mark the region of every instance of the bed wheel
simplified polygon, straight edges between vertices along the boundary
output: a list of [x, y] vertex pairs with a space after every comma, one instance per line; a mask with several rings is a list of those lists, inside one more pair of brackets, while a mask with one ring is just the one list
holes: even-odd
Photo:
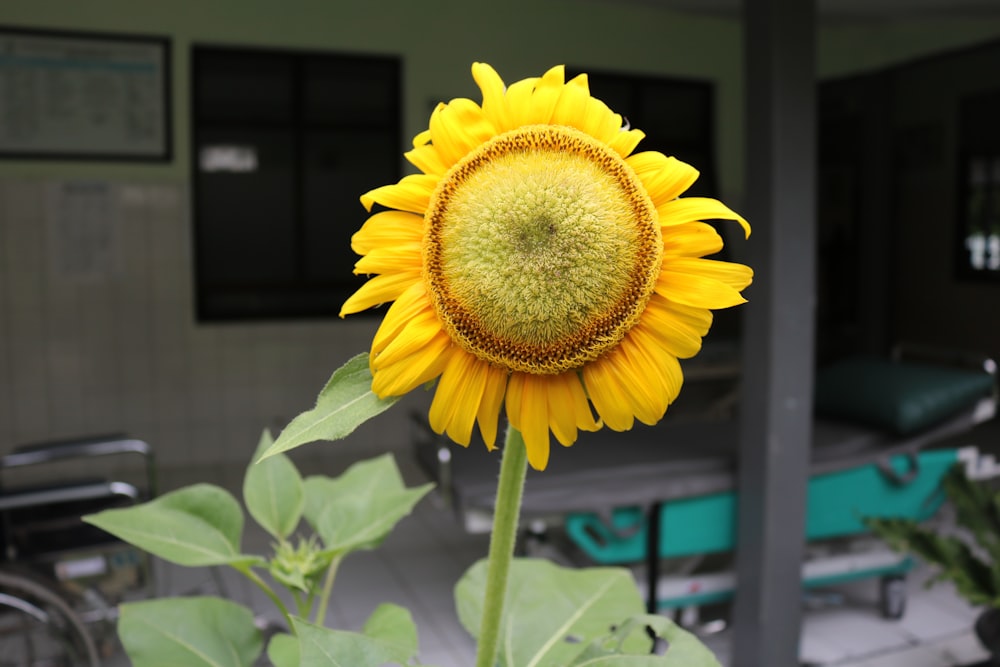
[[880, 597], [879, 601], [881, 614], [885, 619], [897, 620], [903, 617], [905, 611], [907, 592], [905, 577], [898, 575], [889, 575], [881, 577], [880, 588]]

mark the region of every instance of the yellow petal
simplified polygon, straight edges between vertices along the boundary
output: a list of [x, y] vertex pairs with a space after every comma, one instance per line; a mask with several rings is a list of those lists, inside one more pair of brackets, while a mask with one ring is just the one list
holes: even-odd
[[488, 449], [492, 451], [495, 447], [499, 413], [502, 407], [508, 380], [508, 373], [505, 369], [487, 364], [486, 371], [487, 375], [484, 390], [477, 414], [477, 420], [482, 437]]
[[492, 123], [498, 133], [513, 129], [504, 96], [505, 84], [498, 74], [490, 65], [483, 63], [474, 63], [472, 67], [472, 75], [482, 93], [483, 100], [482, 107], [484, 114]]
[[451, 439], [464, 446], [469, 446], [473, 426], [486, 387], [488, 364], [465, 352], [457, 352], [452, 355], [439, 380], [429, 413], [430, 427], [439, 434], [446, 432]]
[[614, 367], [619, 377], [620, 386], [625, 389], [634, 415], [642, 422], [648, 425], [654, 425], [660, 420], [665, 412], [670, 400], [664, 380], [658, 369], [660, 364], [655, 353], [656, 345], [649, 350], [638, 344], [635, 336], [630, 332], [615, 351]]
[[615, 113], [603, 102], [591, 96], [587, 101], [585, 113], [578, 127], [600, 141], [609, 144], [622, 130], [622, 119], [620, 115]]
[[453, 165], [476, 147], [496, 134], [491, 122], [486, 119], [481, 108], [473, 100], [458, 98], [445, 105], [439, 105], [431, 115], [430, 124], [432, 143], [445, 164]]
[[626, 161], [634, 170], [647, 191], [655, 206], [659, 207], [677, 198], [697, 180], [699, 173], [694, 167], [673, 157], [668, 157], [656, 151], [646, 151], [629, 156]]
[[564, 446], [571, 446], [577, 439], [577, 431], [572, 391], [565, 378], [569, 378], [575, 382], [579, 383], [574, 372], [545, 377], [545, 387], [550, 427], [558, 442]]
[[678, 359], [656, 344], [649, 335], [644, 332], [633, 329], [634, 334], [631, 338], [634, 348], [630, 347], [626, 348], [631, 357], [633, 349], [638, 353], [633, 356], [637, 359], [642, 358], [639, 362], [646, 370], [645, 372], [648, 378], [655, 381], [661, 402], [658, 418], [644, 423], [652, 425], [662, 418], [668, 406], [674, 402], [680, 393], [683, 382], [683, 373]]
[[415, 174], [403, 177], [397, 184], [383, 186], [372, 190], [361, 196], [361, 202], [369, 212], [376, 203], [389, 208], [421, 214], [424, 214], [428, 208], [430, 197], [439, 180], [437, 175]]
[[415, 136], [413, 140], [413, 144], [414, 148], [418, 148], [425, 145], [430, 143], [431, 137], [429, 128], [422, 131]]
[[685, 223], [686, 224], [663, 227], [662, 232], [664, 244], [664, 256], [677, 256], [700, 257], [716, 253], [723, 249], [723, 240], [716, 230], [709, 224], [700, 222]]
[[610, 144], [621, 132], [622, 124], [621, 117], [613, 112], [601, 101], [590, 96], [588, 78], [586, 74], [580, 74], [568, 82], [563, 88], [553, 113], [551, 123], [575, 127], [589, 134], [601, 142]]
[[527, 78], [511, 84], [506, 90], [505, 99], [509, 125], [510, 130], [530, 123], [531, 99], [537, 78]]
[[395, 244], [401, 242], [419, 242], [423, 236], [424, 220], [422, 216], [400, 211], [383, 211], [369, 217], [358, 232], [352, 236], [351, 247], [358, 255], [363, 255], [378, 247], [388, 244]]
[[505, 397], [505, 404], [508, 420], [513, 428], [520, 430], [522, 429], [520, 408], [524, 385], [524, 373], [513, 373], [508, 376], [507, 387]]
[[443, 176], [451, 166], [441, 155], [436, 146], [430, 145], [422, 145], [405, 153], [404, 156], [409, 162], [426, 174], [431, 174]]
[[732, 220], [739, 222], [744, 229], [746, 237], [750, 236], [750, 227], [748, 222], [741, 216], [730, 209], [718, 200], [700, 197], [685, 197], [666, 202], [662, 204], [657, 204], [657, 210], [661, 225], [665, 226], [688, 223], [693, 221], [717, 219]]
[[619, 153], [623, 158], [628, 156], [638, 145], [646, 135], [641, 130], [635, 129], [626, 130], [622, 128], [608, 143], [609, 147]]
[[746, 302], [738, 290], [718, 280], [701, 275], [671, 271], [664, 269], [661, 273], [655, 287], [655, 292], [670, 300], [683, 304], [696, 307], [716, 309], [725, 308], [741, 304]]
[[373, 354], [370, 364], [373, 371], [395, 364], [416, 353], [442, 332], [441, 324], [434, 310], [427, 310], [410, 319], [392, 340], [377, 354]]
[[405, 244], [399, 244], [374, 248], [355, 263], [354, 274], [374, 274], [418, 270], [422, 267], [421, 253], [422, 243], [418, 241]]
[[602, 426], [601, 421], [595, 418], [591, 409], [583, 383], [582, 379], [579, 374], [572, 374], [572, 377], [567, 377], [566, 382], [571, 394], [573, 411], [576, 425], [578, 429], [591, 432], [599, 430]]
[[634, 421], [634, 415], [624, 390], [620, 385], [614, 370], [613, 351], [583, 367], [582, 376], [587, 393], [597, 412], [608, 427], [616, 431], [625, 431], [632, 428]]
[[568, 446], [575, 442], [577, 435], [577, 429], [588, 431], [597, 431], [601, 426], [600, 422], [594, 418], [581, 380], [577, 372], [570, 372], [549, 377], [549, 413], [553, 432], [561, 444]]
[[359, 312], [380, 304], [392, 301], [399, 297], [402, 293], [414, 283], [421, 280], [420, 270], [378, 275], [370, 279], [350, 297], [344, 303], [339, 314], [341, 318], [348, 314]]
[[622, 349], [629, 361], [629, 371], [636, 374], [634, 386], [647, 386], [651, 393], [653, 402], [648, 413], [644, 415], [637, 411], [637, 416], [650, 426], [661, 420], [668, 406], [679, 396], [683, 376], [677, 358], [661, 345], [657, 339], [643, 328], [635, 326], [622, 342]]
[[443, 331], [421, 350], [399, 362], [373, 372], [372, 391], [380, 397], [401, 396], [439, 376], [453, 353], [459, 349], [452, 346], [450, 338]]
[[680, 272], [699, 275], [717, 280], [737, 290], [742, 290], [752, 282], [753, 272], [750, 267], [736, 263], [701, 258], [681, 257], [674, 257], [664, 261], [664, 269], [674, 272]]
[[371, 352], [373, 356], [379, 353], [399, 334], [409, 321], [432, 309], [432, 305], [428, 297], [424, 281], [416, 281], [397, 298], [387, 311], [380, 326], [373, 337]]
[[[672, 355], [679, 358], [691, 358], [700, 351], [703, 337], [709, 328], [707, 324], [703, 327], [693, 325], [690, 319], [680, 316], [662, 296], [654, 294], [647, 305], [636, 328], [652, 336]], [[711, 311], [702, 309], [700, 312], [708, 313], [708, 323], [711, 323]]]
[[565, 72], [565, 67], [561, 65], [549, 69], [536, 84], [531, 99], [530, 106], [526, 119], [526, 124], [551, 124], [554, 111], [564, 88]]
[[[520, 429], [527, 451], [528, 462], [535, 470], [542, 470], [546, 468], [549, 456], [549, 431], [548, 406], [545, 388], [545, 381], [543, 377], [521, 373], [513, 373], [509, 385], [522, 384], [520, 395], [520, 405], [515, 408], [519, 412], [521, 425]], [[509, 416], [512, 411], [509, 399], [507, 408]]]
[[579, 75], [562, 88], [552, 113], [551, 120], [552, 124], [572, 126], [585, 131], [585, 128], [578, 126], [586, 110], [589, 96], [585, 75]]

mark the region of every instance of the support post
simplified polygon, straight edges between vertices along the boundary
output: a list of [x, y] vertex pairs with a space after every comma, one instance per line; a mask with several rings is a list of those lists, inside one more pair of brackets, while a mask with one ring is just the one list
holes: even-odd
[[816, 145], [815, 13], [814, 0], [744, 0], [744, 43], [746, 106], [746, 215], [755, 229], [749, 246], [756, 280], [747, 293], [750, 302], [744, 309], [743, 380], [739, 468], [739, 520], [737, 542], [737, 589], [734, 609], [732, 654], [734, 667], [790, 667], [797, 665], [801, 622], [801, 564], [804, 547], [805, 506], [812, 431], [812, 394], [814, 351], [816, 223], [815, 204]]

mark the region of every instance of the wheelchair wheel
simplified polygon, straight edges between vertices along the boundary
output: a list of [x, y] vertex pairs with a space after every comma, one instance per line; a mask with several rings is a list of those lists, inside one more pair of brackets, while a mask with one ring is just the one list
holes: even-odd
[[82, 621], [60, 594], [49, 585], [24, 575], [0, 571], [0, 667], [99, 667], [100, 663], [95, 645]]

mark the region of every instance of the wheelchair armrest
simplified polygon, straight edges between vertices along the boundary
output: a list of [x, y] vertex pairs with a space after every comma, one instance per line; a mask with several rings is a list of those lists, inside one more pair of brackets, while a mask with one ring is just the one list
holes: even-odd
[[0, 512], [44, 505], [67, 503], [72, 503], [116, 496], [124, 497], [137, 502], [140, 497], [140, 493], [133, 485], [123, 482], [96, 482], [79, 485], [72, 485], [35, 490], [24, 491], [0, 495]]
[[152, 448], [144, 441], [128, 437], [122, 434], [115, 434], [60, 441], [35, 443], [18, 447], [8, 454], [0, 456], [0, 470], [65, 461], [73, 459], [125, 454], [138, 454], [144, 458], [147, 476], [148, 491], [151, 497], [157, 496], [155, 464]]

